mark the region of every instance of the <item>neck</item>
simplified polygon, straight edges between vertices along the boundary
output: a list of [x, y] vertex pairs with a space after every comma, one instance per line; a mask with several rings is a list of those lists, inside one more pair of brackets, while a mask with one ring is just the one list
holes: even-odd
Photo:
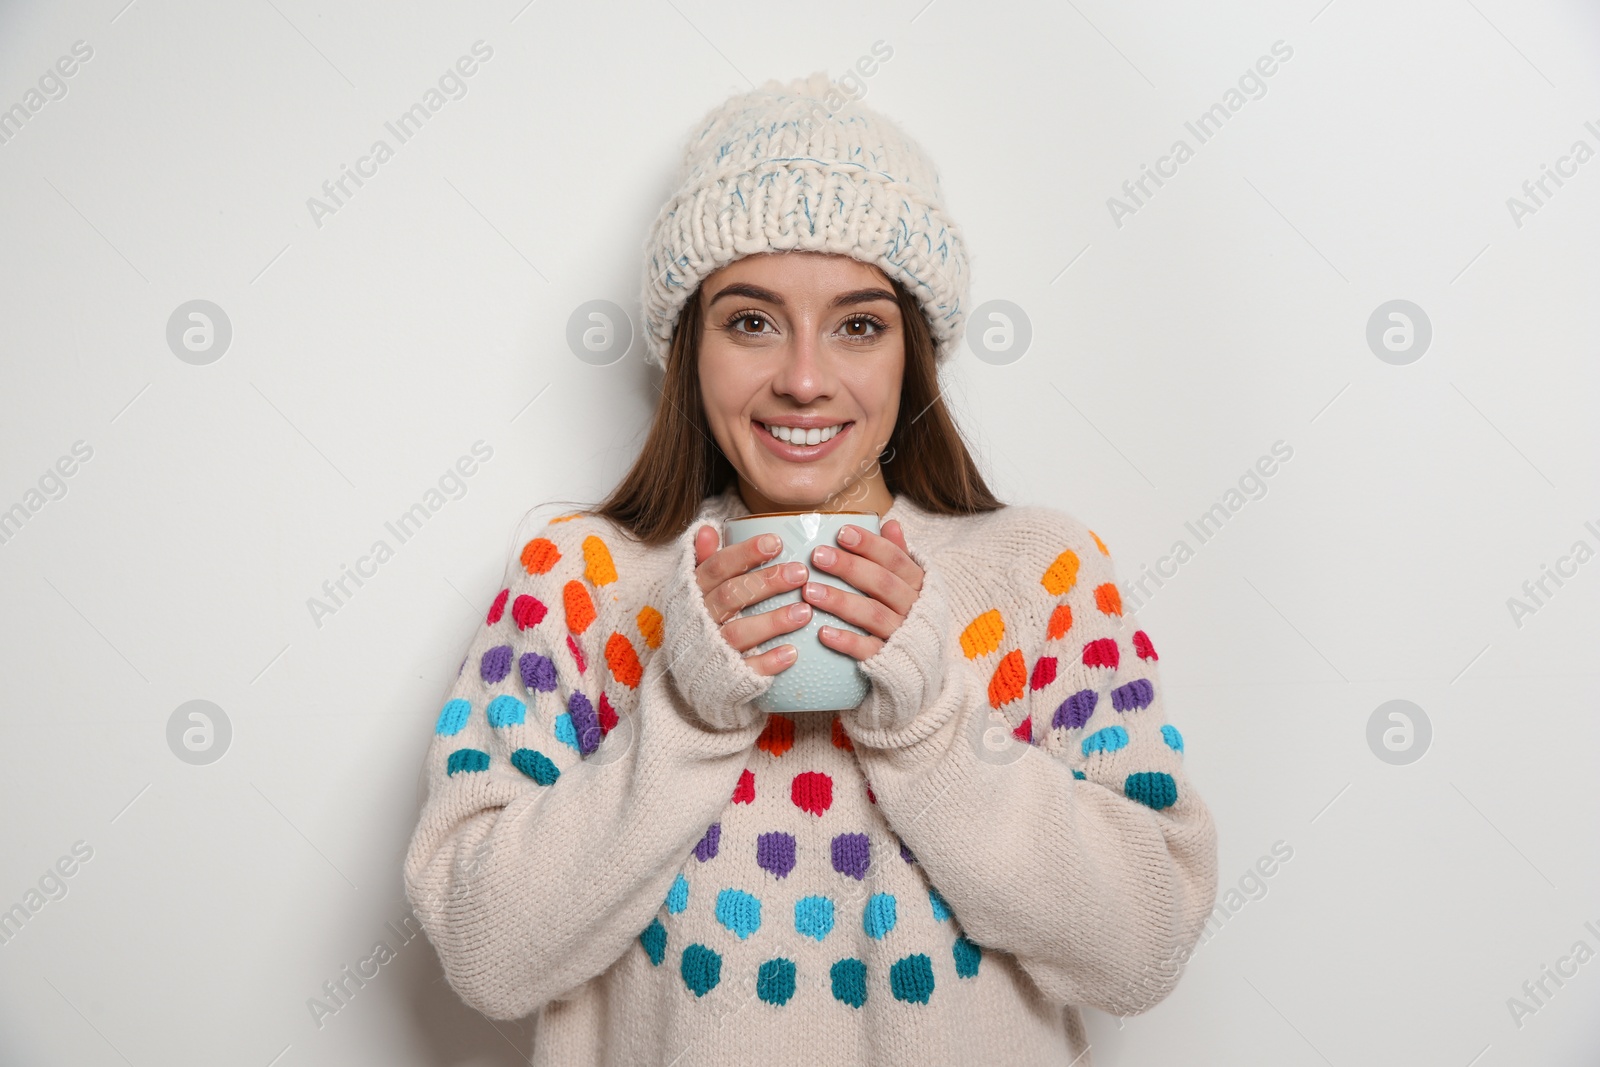
[[864, 478], [853, 482], [844, 489], [816, 500], [794, 499], [776, 500], [763, 493], [741, 475], [738, 480], [738, 490], [746, 508], [753, 514], [795, 511], [838, 512], [873, 512], [881, 517], [890, 509], [895, 499], [885, 483], [880, 472], [875, 471], [872, 479]]

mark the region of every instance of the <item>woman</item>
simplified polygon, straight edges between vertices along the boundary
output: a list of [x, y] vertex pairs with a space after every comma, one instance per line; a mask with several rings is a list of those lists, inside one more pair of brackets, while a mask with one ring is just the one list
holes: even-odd
[[[555, 518], [520, 548], [440, 714], [426, 767], [431, 787], [405, 862], [406, 891], [459, 996], [493, 1019], [538, 1013], [535, 1064], [1089, 1063], [1079, 1005], [1126, 1015], [1148, 1009], [1171, 990], [1215, 900], [1216, 844], [1211, 815], [1182, 773], [1182, 737], [1164, 718], [1153, 644], [1122, 605], [1106, 545], [1059, 509], [1003, 506], [987, 490], [937, 392], [937, 367], [959, 343], [968, 290], [965, 246], [939, 201], [938, 177], [918, 147], [881, 116], [852, 102], [830, 113], [826, 76], [739, 95], [711, 113], [690, 142], [677, 192], [653, 226], [643, 299], [649, 355], [667, 374], [650, 435], [632, 471], [600, 507]], [[860, 707], [837, 713], [766, 715], [751, 704], [794, 659], [789, 645], [745, 653], [804, 625], [813, 606], [864, 630], [823, 629], [822, 642], [858, 660], [872, 685]], [[779, 549], [757, 538], [719, 547], [724, 518], [785, 510], [877, 511], [881, 534], [850, 524], [807, 564], [765, 565]], [[802, 603], [741, 617], [739, 611], [800, 586]], [[838, 576], [860, 593], [806, 583], [810, 567]]]

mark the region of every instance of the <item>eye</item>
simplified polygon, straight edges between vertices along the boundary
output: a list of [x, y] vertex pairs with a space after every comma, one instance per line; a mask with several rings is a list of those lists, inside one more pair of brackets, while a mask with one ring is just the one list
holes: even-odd
[[736, 313], [724, 322], [724, 328], [736, 334], [755, 335], [766, 331], [760, 329], [748, 330], [739, 327], [752, 323], [759, 325], [764, 324], [770, 324], [768, 319], [762, 312], [751, 310], [744, 310]]
[[[866, 313], [862, 313], [851, 317], [845, 321], [841, 328], [843, 335], [851, 339], [870, 340], [874, 338], [880, 333], [888, 329], [887, 324], [877, 317]], [[871, 332], [857, 332], [867, 330]]]

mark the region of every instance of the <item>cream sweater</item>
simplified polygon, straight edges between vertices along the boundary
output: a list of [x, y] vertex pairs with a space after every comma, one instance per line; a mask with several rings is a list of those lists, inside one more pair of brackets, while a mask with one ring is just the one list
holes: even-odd
[[1217, 844], [1211, 815], [1183, 772], [1183, 737], [1165, 718], [1155, 647], [1120, 601], [1110, 557], [1096, 534], [1061, 510], [1021, 505], [967, 518], [932, 514], [901, 495], [882, 518], [899, 520], [926, 581], [905, 622], [863, 667], [873, 685], [853, 711], [766, 716], [749, 703], [769, 686], [720, 635], [694, 582], [694, 530], [749, 511], [732, 487], [707, 499], [696, 522], [664, 548], [639, 546], [606, 520], [580, 514], [555, 519], [519, 552], [443, 706], [426, 760], [430, 791], [404, 861], [406, 893], [460, 997], [496, 1020], [538, 1013], [533, 1064], [544, 1065], [1033, 1064], [1091, 1064], [1078, 1005], [1127, 1016], [1150, 1008], [1171, 991], [1215, 901]]

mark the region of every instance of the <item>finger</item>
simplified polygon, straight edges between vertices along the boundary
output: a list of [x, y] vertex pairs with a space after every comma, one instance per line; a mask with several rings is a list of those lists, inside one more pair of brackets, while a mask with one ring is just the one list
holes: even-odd
[[818, 630], [819, 640], [826, 646], [858, 660], [868, 659], [883, 647], [884, 641], [876, 637], [858, 634], [841, 628], [821, 625]]
[[[920, 592], [920, 580], [915, 587], [873, 560], [845, 551], [834, 550], [830, 553], [823, 550], [826, 546], [821, 546], [812, 552], [812, 563], [819, 570], [837, 577], [858, 591], [902, 615], [907, 613]], [[804, 597], [821, 606], [821, 602], [808, 596]], [[826, 595], [827, 590], [825, 586], [821, 595]]]
[[756, 673], [764, 676], [777, 674], [793, 665], [798, 655], [793, 645], [785, 644], [756, 655], [745, 657], [745, 661]]
[[724, 639], [737, 651], [742, 653], [763, 642], [802, 628], [810, 621], [812, 610], [809, 605], [799, 602], [752, 615], [734, 618], [720, 627]]
[[703, 560], [699, 558], [701, 532], [697, 532], [695, 545], [697, 556], [696, 574], [702, 593], [706, 593], [730, 578], [743, 573], [777, 554], [782, 548], [781, 537], [771, 549], [760, 548], [762, 534], [722, 548], [715, 548], [718, 542], [715, 529], [707, 526], [712, 532], [709, 542], [713, 551]]
[[887, 639], [903, 620], [905, 614], [896, 612], [878, 600], [850, 591], [840, 590], [819, 582], [807, 582], [802, 591], [802, 598], [820, 610], [860, 627], [880, 638]]
[[[894, 540], [882, 534], [875, 534], [851, 523], [841, 527], [838, 537], [839, 549], [845, 558], [853, 556], [871, 561], [898, 578], [911, 589], [920, 591], [922, 580], [922, 569], [910, 555], [904, 543], [904, 534], [898, 520], [891, 520], [885, 533], [894, 533]], [[860, 538], [853, 544], [847, 543], [853, 534]]]
[[714, 528], [708, 524], [702, 524], [697, 531], [693, 542], [696, 566], [703, 564], [710, 555], [718, 549], [720, 539]]
[[792, 561], [733, 576], [706, 595], [707, 608], [719, 623], [726, 623], [745, 608], [783, 593], [793, 591], [808, 579], [810, 573], [803, 563]]

